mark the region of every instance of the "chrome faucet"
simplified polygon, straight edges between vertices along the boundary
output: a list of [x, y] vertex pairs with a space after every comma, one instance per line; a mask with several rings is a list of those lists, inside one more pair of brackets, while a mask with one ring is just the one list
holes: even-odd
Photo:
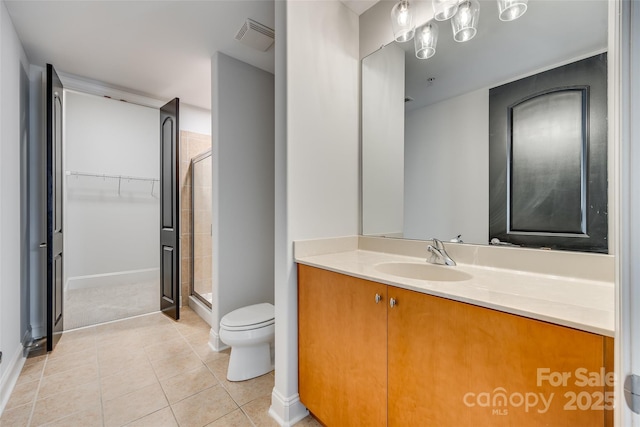
[[440, 264], [450, 266], [455, 266], [456, 264], [454, 260], [449, 256], [445, 250], [443, 242], [433, 237], [433, 245], [428, 245], [427, 248], [428, 251], [431, 255], [427, 258], [427, 262], [434, 264]]

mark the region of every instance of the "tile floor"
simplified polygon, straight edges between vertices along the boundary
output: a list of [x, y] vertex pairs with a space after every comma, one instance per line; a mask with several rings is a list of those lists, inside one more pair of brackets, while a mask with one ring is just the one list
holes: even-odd
[[[217, 353], [208, 348], [209, 326], [192, 311], [183, 308], [180, 322], [175, 322], [158, 313], [68, 332], [64, 334], [55, 350], [48, 355], [27, 360], [0, 421], [1, 427], [42, 426], [86, 427], [139, 426], [159, 427], [168, 426], [225, 426], [250, 427], [277, 425], [268, 415], [274, 381], [273, 372], [248, 381], [232, 383], [226, 380], [229, 351]], [[304, 427], [321, 425], [310, 416], [298, 424]]]

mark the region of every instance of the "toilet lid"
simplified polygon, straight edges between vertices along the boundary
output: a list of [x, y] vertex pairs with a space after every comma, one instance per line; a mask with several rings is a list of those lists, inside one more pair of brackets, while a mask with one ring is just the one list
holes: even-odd
[[224, 316], [221, 320], [221, 325], [223, 326], [235, 328], [245, 326], [255, 325], [271, 321], [274, 319], [274, 306], [268, 302], [244, 307], [233, 311]]

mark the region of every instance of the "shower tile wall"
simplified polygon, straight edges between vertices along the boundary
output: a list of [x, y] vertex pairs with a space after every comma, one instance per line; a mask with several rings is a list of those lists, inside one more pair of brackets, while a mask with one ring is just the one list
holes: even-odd
[[193, 163], [192, 169], [194, 168], [192, 187], [193, 205], [193, 219], [194, 223], [192, 239], [194, 239], [193, 251], [194, 267], [193, 271], [194, 279], [194, 289], [197, 294], [211, 303], [212, 285], [212, 190], [211, 156]]
[[[191, 220], [192, 198], [192, 188], [190, 162], [192, 158], [211, 149], [211, 136], [187, 131], [180, 131], [180, 168], [181, 228], [180, 232], [181, 244], [181, 287], [182, 305], [188, 305], [188, 298], [190, 294], [192, 249], [191, 240]], [[209, 276], [211, 273], [211, 268], [209, 268]]]

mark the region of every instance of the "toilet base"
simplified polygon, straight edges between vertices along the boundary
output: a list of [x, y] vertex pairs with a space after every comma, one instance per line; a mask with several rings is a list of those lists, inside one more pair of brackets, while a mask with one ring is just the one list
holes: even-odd
[[271, 356], [270, 342], [245, 347], [241, 346], [232, 346], [227, 373], [227, 379], [230, 381], [242, 381], [254, 378], [265, 374], [274, 369]]

